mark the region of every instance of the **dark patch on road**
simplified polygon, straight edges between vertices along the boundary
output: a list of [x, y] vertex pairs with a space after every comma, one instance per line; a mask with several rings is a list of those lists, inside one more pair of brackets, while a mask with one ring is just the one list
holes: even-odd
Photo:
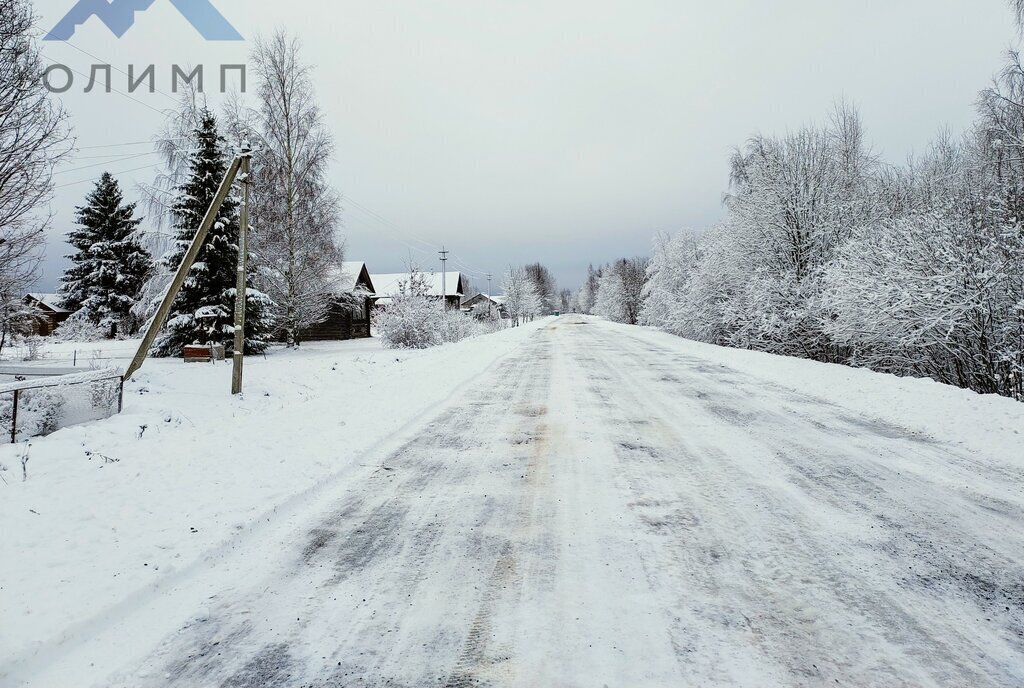
[[656, 448], [639, 442], [627, 441], [623, 440], [618, 442], [618, 448], [622, 450], [624, 454], [640, 454], [647, 457], [654, 458], [660, 458], [660, 453]]
[[291, 684], [293, 660], [287, 646], [283, 644], [276, 644], [264, 647], [241, 669], [222, 683], [220, 688], [282, 688]]
[[524, 417], [533, 418], [544, 416], [548, 413], [547, 407], [542, 405], [525, 404], [521, 404], [516, 407], [515, 412], [516, 414]]
[[511, 543], [506, 543], [502, 549], [483, 593], [479, 608], [471, 626], [461, 654], [454, 670], [446, 683], [444, 688], [468, 688], [492, 685], [479, 675], [480, 672], [508, 660], [508, 656], [500, 654], [496, 655], [489, 651], [492, 638], [491, 621], [498, 598], [519, 577], [514, 549]]
[[166, 666], [164, 686], [180, 685], [184, 686], [205, 685], [203, 679], [209, 676], [217, 665], [227, 658], [234, 657], [243, 641], [252, 633], [252, 626], [248, 621], [242, 622], [229, 633], [223, 633], [224, 623], [216, 617], [204, 622], [186, 626], [192, 641], [192, 649], [184, 653]]
[[322, 549], [335, 540], [337, 536], [337, 531], [321, 528], [317, 528], [309, 532], [310, 538], [308, 543], [303, 551], [303, 560], [308, 564], [319, 552]]
[[1024, 639], [1024, 573], [1019, 562], [1006, 561], [997, 553], [977, 543], [938, 542], [883, 515], [875, 516], [890, 533], [889, 539], [880, 546], [881, 550], [896, 560], [911, 561], [898, 581], [902, 587], [934, 589], [956, 592], [978, 605], [993, 620], [998, 619], [1018, 638]]
[[758, 418], [757, 414], [736, 407], [721, 403], [707, 403], [706, 409], [720, 419], [732, 425], [739, 427], [750, 427]]
[[929, 444], [936, 443], [926, 436], [878, 419], [871, 419], [849, 415], [838, 415], [834, 417], [841, 423], [853, 429], [848, 434], [852, 436], [863, 436], [865, 431], [872, 435], [888, 439], [900, 439]]

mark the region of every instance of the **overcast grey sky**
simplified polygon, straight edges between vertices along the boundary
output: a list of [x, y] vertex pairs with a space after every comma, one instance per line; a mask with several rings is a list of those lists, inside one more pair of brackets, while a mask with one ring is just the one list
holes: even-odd
[[[266, 0], [212, 0], [247, 40], [282, 26], [301, 36], [306, 60], [314, 65], [318, 95], [338, 146], [331, 179], [346, 198], [343, 220], [349, 260], [365, 260], [376, 273], [402, 270], [412, 246], [444, 243], [473, 269], [500, 272], [511, 263], [543, 261], [566, 286], [577, 286], [588, 264], [648, 252], [655, 231], [708, 225], [721, 218], [729, 150], [756, 132], [778, 133], [824, 118], [838, 97], [858, 104], [876, 150], [893, 163], [924, 147], [940, 126], [960, 131], [970, 123], [976, 93], [988, 83], [1017, 37], [1005, 0], [623, 0], [504, 1], [484, 0], [273, 2]], [[85, 78], [65, 96], [82, 150], [58, 175], [53, 236], [40, 289], [52, 289], [64, 267], [62, 237], [73, 220], [73, 209], [103, 169], [116, 173], [156, 163], [147, 145], [93, 148], [149, 140], [158, 127], [160, 110], [174, 104], [167, 94], [81, 93]], [[93, 62], [158, 66], [157, 89], [171, 92], [170, 64], [206, 64], [209, 90], [216, 99], [218, 65], [245, 61], [249, 43], [207, 43], [166, 0], [158, 0], [120, 40], [95, 18], [80, 28], [70, 44], [44, 43], [45, 57], [87, 74]], [[47, 30], [69, 10], [76, 0], [35, 0]], [[154, 168], [117, 174], [132, 198], [135, 183], [152, 180]], [[436, 267], [436, 259], [415, 253], [422, 267]], [[114, 88], [125, 91], [127, 78], [115, 72]]]

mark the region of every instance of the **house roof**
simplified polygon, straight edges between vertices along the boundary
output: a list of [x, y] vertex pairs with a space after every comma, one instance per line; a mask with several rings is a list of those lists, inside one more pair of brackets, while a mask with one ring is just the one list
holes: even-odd
[[489, 299], [493, 304], [500, 305], [504, 303], [506, 297], [502, 295], [491, 295], [490, 297], [486, 294], [482, 293], [478, 293], [463, 301], [463, 305], [470, 304], [480, 301], [485, 301]]
[[41, 305], [46, 307], [56, 313], [70, 313], [70, 311], [63, 307], [63, 298], [60, 294], [44, 293], [30, 293], [26, 296], [33, 301], [35, 305]]
[[[392, 297], [401, 293], [400, 282], [408, 282], [410, 273], [389, 273], [387, 274], [372, 274], [371, 278], [376, 288], [376, 296], [381, 297]], [[446, 296], [462, 296], [464, 287], [461, 272], [446, 272], [444, 287]], [[442, 273], [424, 272], [428, 296], [442, 296]]]
[[375, 292], [374, 282], [368, 271], [365, 262], [359, 261], [346, 261], [341, 263], [339, 268], [332, 270], [330, 276], [335, 282], [335, 287], [338, 292], [355, 292], [362, 282], [365, 289], [371, 294]]

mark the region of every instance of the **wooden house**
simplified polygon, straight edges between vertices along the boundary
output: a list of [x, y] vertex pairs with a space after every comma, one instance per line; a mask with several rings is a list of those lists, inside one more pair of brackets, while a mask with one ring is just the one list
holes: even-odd
[[314, 341], [344, 340], [370, 337], [370, 323], [371, 307], [374, 294], [374, 283], [364, 262], [343, 262], [333, 276], [334, 297], [327, 317], [321, 322], [302, 332], [302, 339]]
[[489, 296], [483, 293], [479, 293], [461, 302], [461, 307], [463, 311], [470, 313], [476, 313], [478, 309], [483, 310], [488, 310], [488, 302], [490, 305], [490, 310], [502, 317], [506, 317], [506, 310], [504, 306], [505, 296]]
[[51, 336], [60, 324], [67, 320], [73, 314], [62, 306], [63, 300], [59, 294], [29, 293], [24, 299], [24, 303], [35, 311], [36, 315], [33, 319], [34, 333], [43, 336]]
[[[443, 278], [441, 272], [425, 272], [421, 274], [426, 282], [426, 297], [433, 299], [439, 299], [444, 298], [447, 309], [458, 310], [462, 300], [467, 290], [467, 283], [461, 272], [445, 272]], [[374, 299], [375, 305], [385, 305], [402, 292], [402, 287], [410, 282], [410, 273], [371, 274], [372, 282], [376, 287], [376, 293]]]

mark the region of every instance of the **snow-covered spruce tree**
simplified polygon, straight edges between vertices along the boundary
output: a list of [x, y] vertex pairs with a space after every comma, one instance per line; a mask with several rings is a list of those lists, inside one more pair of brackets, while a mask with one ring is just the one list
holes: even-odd
[[[214, 224], [173, 305], [166, 324], [154, 346], [154, 356], [179, 356], [186, 344], [214, 342], [224, 344], [230, 351], [233, 347], [233, 320], [236, 280], [240, 199], [231, 193], [221, 206]], [[161, 260], [166, 271], [177, 270], [228, 168], [223, 139], [218, 133], [216, 117], [208, 110], [203, 110], [200, 117], [200, 125], [194, 132], [195, 149], [191, 155], [188, 178], [177, 192], [177, 199], [172, 207], [176, 237], [174, 244]], [[247, 291], [245, 349], [247, 354], [260, 353], [267, 348], [273, 302], [263, 293], [249, 287]], [[214, 316], [209, 319], [197, 319], [197, 314]]]
[[135, 217], [135, 203], [125, 203], [118, 183], [109, 173], [104, 172], [86, 199], [85, 205], [76, 208], [77, 228], [68, 233], [68, 241], [77, 251], [69, 257], [72, 263], [62, 278], [60, 290], [66, 308], [106, 330], [114, 326], [126, 334], [135, 328], [130, 313], [152, 264], [151, 256], [138, 239], [137, 229], [143, 220]]

